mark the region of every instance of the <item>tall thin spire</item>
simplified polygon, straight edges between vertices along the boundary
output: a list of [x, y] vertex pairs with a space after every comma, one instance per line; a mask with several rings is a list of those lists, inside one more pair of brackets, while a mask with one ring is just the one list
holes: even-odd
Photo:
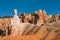
[[14, 14], [17, 15], [17, 9], [14, 9]]

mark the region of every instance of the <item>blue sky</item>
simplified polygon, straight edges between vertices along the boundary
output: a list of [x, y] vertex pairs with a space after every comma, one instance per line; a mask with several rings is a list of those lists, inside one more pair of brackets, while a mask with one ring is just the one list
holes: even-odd
[[10, 16], [14, 15], [13, 14], [13, 9], [17, 8], [16, 9], [18, 10], [18, 14], [19, 16], [21, 12], [34, 13], [34, 11], [36, 11], [40, 9], [45, 10], [49, 16], [50, 15], [52, 14], [53, 15], [58, 13], [59, 15], [60, 13], [60, 0], [0, 0], [0, 16], [7, 16], [5, 15]]

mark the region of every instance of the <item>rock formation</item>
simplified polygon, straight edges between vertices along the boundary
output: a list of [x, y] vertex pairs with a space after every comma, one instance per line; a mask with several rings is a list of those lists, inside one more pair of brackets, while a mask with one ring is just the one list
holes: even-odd
[[[45, 12], [45, 10], [40, 10], [35, 12], [35, 14], [37, 14], [37, 16], [39, 16], [39, 18], [37, 18], [37, 20], [36, 20], [37, 21], [37, 25], [29, 23], [29, 20], [31, 20], [31, 17], [33, 17], [34, 18], [34, 16], [31, 15], [31, 14], [24, 14], [24, 18], [22, 17], [24, 19], [24, 22], [19, 22], [22, 21], [20, 20], [21, 18], [18, 17], [17, 15], [17, 10], [16, 9], [14, 9], [14, 15], [13, 18], [11, 18], [9, 19], [9, 18], [3, 18], [3, 19], [0, 19], [0, 29], [5, 30], [6, 32], [8, 32], [8, 27], [12, 26], [12, 30], [11, 30], [12, 32], [11, 32], [12, 34], [11, 34], [12, 36], [9, 36], [8, 35], [4, 37], [0, 37], [1, 40], [60, 40], [60, 15], [58, 14], [53, 16], [53, 15], [47, 16], [46, 12]], [[44, 24], [43, 26], [42, 24]], [[35, 19], [33, 21], [36, 22], [34, 21]], [[49, 22], [47, 23], [47, 22]], [[9, 25], [11, 25], [9, 26]], [[36, 15], [35, 16], [36, 16]], [[10, 32], [10, 31], [9, 31]], [[21, 36], [22, 35], [22, 36]]]
[[49, 17], [49, 21], [50, 23], [59, 21], [60, 19], [60, 15], [58, 14], [50, 16]]
[[38, 13], [39, 18], [38, 23], [40, 22], [40, 25], [46, 23], [47, 22], [49, 18], [46, 13], [45, 10], [40, 10], [35, 12], [37, 15]]
[[14, 9], [14, 16], [11, 20], [12, 30], [11, 34], [14, 36], [18, 34], [19, 24], [20, 26], [20, 20], [18, 16], [17, 15], [17, 11], [18, 10]]

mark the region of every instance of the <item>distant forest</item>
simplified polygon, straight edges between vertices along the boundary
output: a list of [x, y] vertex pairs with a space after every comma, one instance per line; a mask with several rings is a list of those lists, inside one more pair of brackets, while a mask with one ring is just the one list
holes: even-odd
[[0, 15], [0, 18], [10, 18], [14, 16], [5, 16], [1, 17]]

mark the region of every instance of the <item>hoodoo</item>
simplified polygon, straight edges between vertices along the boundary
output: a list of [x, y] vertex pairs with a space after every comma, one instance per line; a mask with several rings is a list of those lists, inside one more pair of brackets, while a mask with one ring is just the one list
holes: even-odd
[[12, 30], [11, 34], [12, 32], [12, 35], [17, 35], [20, 22], [20, 20], [18, 16], [17, 15], [17, 9], [14, 9], [14, 15], [12, 19], [11, 20]]

